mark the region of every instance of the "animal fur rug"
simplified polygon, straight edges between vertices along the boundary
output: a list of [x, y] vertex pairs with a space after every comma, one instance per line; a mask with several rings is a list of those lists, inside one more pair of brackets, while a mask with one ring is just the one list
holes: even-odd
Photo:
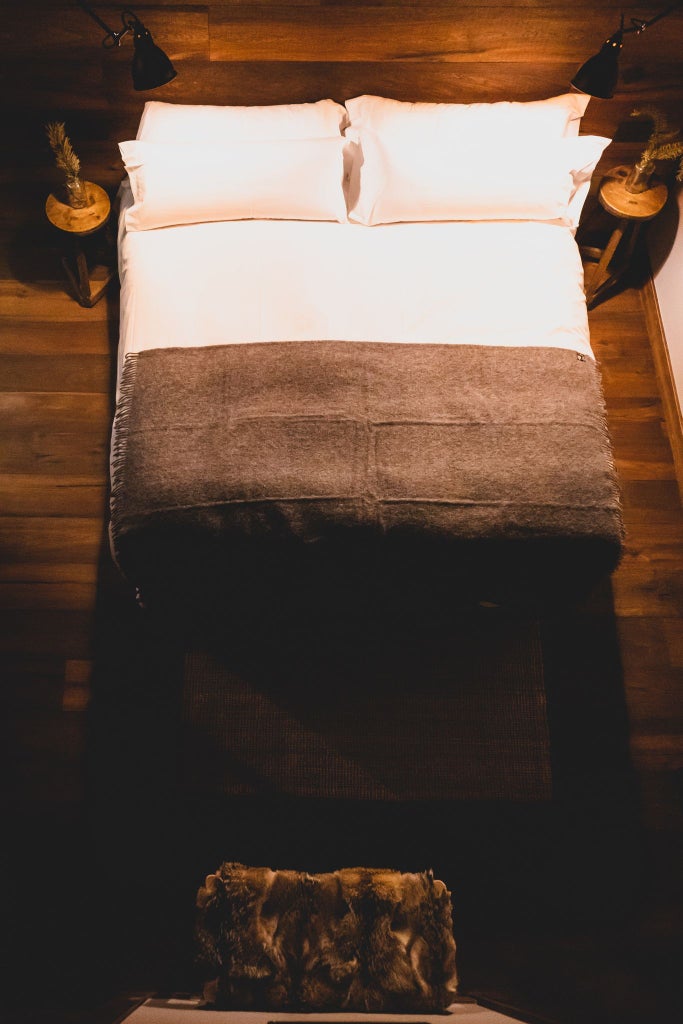
[[197, 893], [197, 921], [198, 959], [205, 979], [204, 1000], [218, 1008], [291, 1011], [440, 1012], [451, 1002], [457, 988], [451, 897], [444, 883], [434, 878], [432, 872], [408, 873], [377, 869], [355, 868], [314, 875], [292, 871], [277, 871], [225, 862]]

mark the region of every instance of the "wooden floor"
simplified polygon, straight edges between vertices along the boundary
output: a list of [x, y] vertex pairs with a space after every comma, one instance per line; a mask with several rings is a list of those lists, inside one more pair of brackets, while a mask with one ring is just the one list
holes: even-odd
[[[79, 862], [69, 868], [82, 828], [89, 795], [83, 760], [92, 668], [96, 645], [95, 611], [109, 600], [129, 599], [110, 564], [106, 541], [107, 470], [118, 316], [116, 287], [93, 309], [83, 309], [64, 292], [50, 238], [37, 227], [30, 229], [31, 260], [8, 244], [0, 259], [0, 659], [2, 718], [7, 726], [4, 813], [36, 844], [31, 860], [34, 876], [10, 860], [9, 870], [22, 874], [15, 886], [56, 885], [52, 868], [56, 863], [73, 885], [78, 886]], [[567, 934], [556, 941], [551, 954], [562, 962], [548, 975], [549, 949], [544, 937], [500, 940], [498, 963], [491, 965], [488, 995], [558, 1021], [629, 1020], [634, 1007], [644, 1010], [674, 968], [671, 950], [682, 902], [676, 864], [681, 852], [682, 821], [683, 717], [680, 696], [683, 679], [683, 519], [647, 333], [640, 289], [632, 286], [600, 305], [590, 315], [593, 345], [601, 364], [618, 471], [622, 482], [627, 536], [626, 554], [612, 582], [630, 733], [630, 749], [639, 784], [650, 880], [637, 919], [625, 930]], [[601, 1011], [576, 1014], [579, 995]], [[68, 914], [68, 898], [59, 904]], [[574, 995], [564, 999], [561, 986]]]

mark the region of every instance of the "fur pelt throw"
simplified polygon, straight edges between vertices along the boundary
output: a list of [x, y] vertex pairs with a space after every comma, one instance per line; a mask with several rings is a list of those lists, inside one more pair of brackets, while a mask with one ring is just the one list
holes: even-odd
[[378, 869], [354, 868], [318, 875], [258, 868], [225, 862], [197, 893], [197, 936], [201, 969], [205, 977], [204, 999], [218, 1008], [291, 1011], [440, 1012], [451, 1002], [457, 988], [451, 898], [444, 883], [434, 878], [431, 872], [407, 873]]

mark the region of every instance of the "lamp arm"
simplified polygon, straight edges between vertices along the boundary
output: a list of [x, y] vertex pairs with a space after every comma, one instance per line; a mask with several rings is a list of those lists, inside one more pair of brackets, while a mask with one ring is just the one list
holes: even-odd
[[681, 7], [681, 2], [673, 4], [650, 19], [645, 21], [633, 18], [631, 20], [631, 27], [624, 29], [624, 33], [634, 33], [639, 34], [660, 20], [672, 13], [676, 10]]
[[134, 30], [137, 25], [143, 26], [132, 10], [125, 10], [121, 13], [121, 17], [123, 28], [119, 31], [114, 30], [86, 3], [81, 0], [77, 0], [78, 5], [104, 30], [106, 34], [102, 41], [103, 48], [112, 48], [120, 45], [123, 37]]

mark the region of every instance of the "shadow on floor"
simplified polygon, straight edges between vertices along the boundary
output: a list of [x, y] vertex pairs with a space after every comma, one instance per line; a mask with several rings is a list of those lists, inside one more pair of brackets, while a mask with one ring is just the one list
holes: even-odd
[[[443, 800], [436, 791], [430, 799], [342, 800], [293, 796], [256, 783], [251, 793], [220, 796], [213, 785], [188, 787], [183, 696], [184, 656], [190, 644], [211, 645], [225, 659], [234, 650], [236, 670], [244, 672], [250, 656], [276, 673], [282, 651], [326, 646], [340, 652], [352, 644], [360, 662], [380, 630], [388, 643], [414, 661], [415, 646], [447, 631], [465, 615], [481, 616], [482, 612], [420, 598], [419, 607], [396, 598], [345, 618], [345, 602], [280, 602], [278, 615], [244, 614], [227, 622], [218, 615], [191, 628], [137, 607], [132, 592], [118, 580], [105, 552], [102, 562], [97, 619], [96, 668], [90, 714], [86, 808], [67, 835], [25, 836], [34, 872], [47, 860], [49, 883], [34, 874], [22, 934], [31, 935], [30, 915], [40, 909], [44, 941], [54, 950], [43, 989], [69, 1002], [130, 989], [172, 991], [196, 989], [192, 934], [195, 891], [224, 858], [318, 872], [361, 863], [415, 871], [430, 866], [452, 890], [461, 982], [464, 990], [513, 995], [529, 1010], [555, 1006], [562, 983], [574, 988], [563, 1004], [571, 1008], [584, 986], [601, 989], [606, 968], [586, 954], [604, 937], [627, 934], [641, 913], [646, 885], [634, 779], [628, 757], [628, 738], [617, 639], [608, 593], [596, 610], [568, 608], [545, 612], [539, 623], [554, 785], [549, 800]], [[581, 1021], [610, 1021], [604, 1001], [599, 1019], [582, 1011]], [[593, 971], [592, 982], [579, 975], [583, 969]], [[559, 1024], [580, 1018], [559, 1015]]]

